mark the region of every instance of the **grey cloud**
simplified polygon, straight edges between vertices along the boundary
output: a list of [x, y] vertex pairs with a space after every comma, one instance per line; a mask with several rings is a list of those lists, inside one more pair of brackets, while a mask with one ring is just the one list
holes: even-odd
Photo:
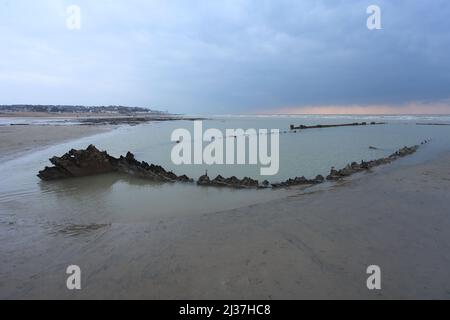
[[[450, 63], [447, 58], [450, 52], [450, 4], [446, 0], [426, 1], [297, 1], [293, 0], [261, 1], [85, 1], [78, 1], [83, 13], [83, 24], [80, 32], [70, 32], [64, 28], [65, 1], [42, 1], [41, 7], [31, 0], [23, 11], [12, 1], [0, 15], [6, 22], [0, 28], [0, 34], [7, 44], [0, 54], [3, 73], [10, 76], [0, 78], [3, 102], [111, 104], [148, 105], [180, 112], [240, 113], [291, 106], [367, 104], [402, 104], [412, 101], [439, 101], [450, 97]], [[374, 2], [382, 8], [382, 30], [370, 31], [365, 27], [367, 16], [365, 9]], [[50, 81], [31, 81], [27, 74]]]

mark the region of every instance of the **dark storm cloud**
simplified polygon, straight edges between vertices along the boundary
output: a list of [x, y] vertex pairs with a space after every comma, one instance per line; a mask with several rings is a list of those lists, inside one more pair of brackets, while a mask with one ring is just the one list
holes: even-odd
[[[147, 105], [179, 112], [243, 113], [288, 108], [334, 105], [391, 105], [401, 110], [405, 104], [420, 102], [426, 107], [450, 99], [450, 3], [444, 0], [426, 1], [286, 1], [100, 1], [51, 1], [5, 2], [0, 17], [3, 21], [0, 30], [4, 45], [0, 55], [2, 72], [0, 76], [2, 102], [110, 104]], [[66, 5], [78, 2], [82, 10], [82, 27], [80, 31], [70, 31], [65, 27]], [[366, 26], [366, 7], [376, 3], [381, 9], [382, 29], [369, 31]]]

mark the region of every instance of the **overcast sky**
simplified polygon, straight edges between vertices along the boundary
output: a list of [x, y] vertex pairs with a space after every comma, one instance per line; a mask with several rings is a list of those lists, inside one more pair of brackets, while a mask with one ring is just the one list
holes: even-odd
[[[232, 0], [177, 1], [101, 0], [0, 0], [0, 104], [64, 104], [145, 106], [182, 113], [291, 113], [314, 112], [450, 113], [450, 1], [446, 0], [341, 0], [318, 1], [284, 0]], [[381, 7], [382, 30], [368, 30], [366, 9], [371, 3]], [[81, 30], [69, 30], [66, 25], [67, 5], [76, 4], [81, 8]]]

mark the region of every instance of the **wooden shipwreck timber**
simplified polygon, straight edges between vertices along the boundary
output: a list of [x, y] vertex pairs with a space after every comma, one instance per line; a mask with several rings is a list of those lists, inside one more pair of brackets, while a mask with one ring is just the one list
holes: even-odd
[[[122, 173], [157, 182], [175, 182], [192, 183], [195, 181], [185, 175], [179, 176], [170, 171], [166, 171], [163, 167], [142, 161], [142, 162], [136, 160], [133, 154], [129, 152], [124, 156], [117, 158], [111, 156], [105, 151], [100, 151], [94, 145], [90, 145], [84, 150], [76, 150], [72, 149], [61, 157], [51, 157], [50, 162], [55, 166], [51, 167], [47, 167], [39, 172], [38, 177], [45, 181], [56, 180], [95, 175], [114, 172]], [[259, 182], [248, 177], [241, 179], [235, 177], [227, 178], [217, 177], [211, 181], [207, 175], [203, 175], [197, 182], [198, 185], [213, 186], [220, 186], [234, 188], [259, 188]]]
[[[194, 183], [194, 179], [184, 175], [179, 176], [170, 171], [166, 171], [163, 167], [145, 162], [136, 160], [133, 154], [129, 152], [124, 156], [117, 158], [111, 156], [105, 151], [99, 151], [94, 145], [90, 145], [84, 150], [72, 150], [60, 157], [54, 157], [49, 160], [54, 165], [51, 167], [46, 167], [38, 173], [38, 177], [45, 181], [73, 178], [115, 172], [123, 173], [152, 181], [163, 182], [167, 182]], [[321, 175], [317, 175], [314, 179], [308, 179], [304, 177], [299, 177], [291, 178], [283, 182], [275, 183], [271, 183], [266, 180], [261, 183], [257, 180], [247, 177], [240, 179], [234, 176], [229, 178], [225, 178], [219, 175], [215, 179], [210, 179], [207, 174], [200, 177], [195, 183], [200, 186], [223, 187], [241, 189], [248, 188], [256, 189], [273, 188], [271, 189], [284, 188], [299, 185], [315, 185], [323, 183], [327, 180], [332, 181], [341, 179], [362, 171], [366, 171], [377, 166], [390, 163], [402, 157], [415, 153], [420, 146], [416, 145], [411, 147], [405, 147], [397, 151], [388, 157], [370, 161], [363, 161], [360, 163], [353, 162], [341, 170], [331, 169], [330, 173], [326, 178]], [[420, 143], [423, 144], [428, 143], [429, 139]]]
[[169, 172], [160, 166], [137, 161], [132, 153], [128, 152], [125, 157], [121, 156], [117, 158], [111, 156], [105, 151], [99, 151], [94, 145], [90, 145], [84, 150], [78, 150], [72, 149], [61, 157], [53, 157], [49, 160], [55, 166], [46, 168], [38, 173], [39, 178], [46, 181], [96, 175], [105, 173], [120, 172], [139, 177], [146, 178], [150, 180], [165, 182], [173, 182], [177, 181], [184, 182], [192, 182], [193, 180], [184, 175], [178, 176], [172, 172]]
[[387, 123], [381, 122], [369, 122], [371, 123], [366, 122], [362, 122], [360, 123], [356, 122], [354, 123], [337, 124], [319, 125], [315, 125], [311, 126], [301, 125], [300, 126], [290, 125], [290, 129], [293, 130], [317, 129], [322, 128], [330, 128], [341, 127], [358, 126], [377, 125], [383, 125]]

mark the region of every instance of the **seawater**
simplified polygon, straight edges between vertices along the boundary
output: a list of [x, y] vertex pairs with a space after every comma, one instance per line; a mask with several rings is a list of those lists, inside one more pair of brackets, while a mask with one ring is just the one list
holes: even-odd
[[[91, 143], [115, 156], [124, 155], [128, 151], [133, 152], [138, 160], [161, 165], [167, 169], [196, 179], [207, 170], [211, 177], [220, 174], [226, 177], [234, 175], [241, 178], [245, 176], [277, 182], [296, 176], [311, 178], [318, 174], [327, 175], [331, 166], [342, 167], [352, 161], [370, 160], [387, 156], [402, 147], [417, 144], [426, 139], [432, 139], [432, 143], [421, 148], [418, 153], [405, 161], [423, 161], [450, 147], [450, 126], [419, 126], [415, 123], [450, 123], [450, 117], [446, 116], [214, 116], [203, 122], [204, 129], [217, 128], [225, 133], [226, 129], [280, 129], [280, 170], [276, 176], [259, 176], [259, 165], [173, 165], [170, 155], [175, 142], [170, 141], [171, 133], [178, 128], [185, 128], [193, 132], [193, 121], [154, 122], [132, 127], [124, 126], [114, 131], [53, 146], [0, 164], [0, 222], [24, 219], [34, 219], [45, 223], [52, 221], [83, 223], [136, 222], [227, 210], [285, 196], [287, 191], [257, 190], [233, 190], [184, 184], [156, 183], [119, 174], [110, 174], [49, 182], [40, 181], [36, 176], [37, 172], [50, 164], [47, 158], [63, 154], [72, 148], [85, 148]], [[347, 127], [305, 130], [295, 133], [288, 131], [291, 124], [298, 125], [333, 124], [364, 121], [388, 122], [386, 125]], [[373, 145], [377, 150], [369, 149]]]

